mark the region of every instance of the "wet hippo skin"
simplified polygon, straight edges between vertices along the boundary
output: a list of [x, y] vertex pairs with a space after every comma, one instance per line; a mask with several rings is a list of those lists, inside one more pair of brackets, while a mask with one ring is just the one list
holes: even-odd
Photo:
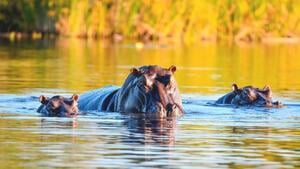
[[48, 98], [46, 96], [42, 95], [39, 97], [39, 99], [41, 103], [40, 107], [36, 111], [40, 113], [44, 116], [53, 117], [73, 117], [77, 115], [78, 113], [78, 108], [77, 103], [79, 96], [75, 94], [70, 98], [66, 98], [62, 96], [59, 95]]
[[274, 102], [272, 100], [272, 92], [269, 86], [266, 86], [262, 89], [257, 88], [252, 86], [246, 86], [242, 88], [238, 88], [237, 84], [233, 84], [232, 87], [232, 92], [228, 93], [220, 98], [214, 103], [219, 104], [228, 104], [244, 106], [247, 105], [261, 106], [268, 107], [282, 107], [283, 105], [282, 103], [278, 101]]
[[175, 65], [167, 69], [159, 66], [153, 65], [143, 66], [139, 68], [133, 68], [121, 87], [114, 86], [110, 86], [99, 89], [94, 90], [81, 94], [79, 99], [78, 104], [80, 111], [87, 111], [91, 110], [102, 111], [116, 112], [135, 113], [155, 113], [161, 116], [165, 116], [167, 114], [183, 114], [182, 102], [176, 81], [174, 75], [176, 69]]

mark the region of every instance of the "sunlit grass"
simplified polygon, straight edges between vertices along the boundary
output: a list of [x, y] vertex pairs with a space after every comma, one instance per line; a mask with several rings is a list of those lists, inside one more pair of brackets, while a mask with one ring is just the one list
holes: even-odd
[[[16, 21], [16, 27], [21, 31], [49, 31], [55, 28], [57, 32], [61, 35], [69, 37], [82, 37], [86, 38], [109, 37], [117, 40], [134, 38], [143, 41], [156, 40], [163, 41], [167, 40], [185, 42], [212, 41], [220, 40], [237, 41], [260, 41], [269, 38], [279, 37], [282, 38], [294, 38], [299, 36], [300, 32], [299, 24], [300, 20], [300, 1], [296, 0], [212, 0], [208, 1], [202, 0], [188, 0], [183, 1], [179, 0], [118, 0], [92, 0], [88, 1], [84, 0], [63, 1], [45, 0], [37, 1], [35, 0], [7, 1], [0, 3], [0, 22], [8, 25], [7, 19], [13, 19], [8, 17], [9, 9], [15, 6], [24, 6], [20, 9], [21, 17], [13, 16]], [[1, 31], [3, 32], [4, 26]]]

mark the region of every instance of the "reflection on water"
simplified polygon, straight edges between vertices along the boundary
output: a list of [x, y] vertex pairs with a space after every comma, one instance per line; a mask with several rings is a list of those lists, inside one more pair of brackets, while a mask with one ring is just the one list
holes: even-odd
[[124, 138], [127, 142], [131, 144], [135, 141], [139, 143], [146, 144], [160, 143], [161, 144], [173, 145], [175, 140], [174, 135], [174, 130], [176, 127], [176, 118], [172, 118], [170, 117], [166, 119], [157, 119], [149, 117], [137, 117], [132, 115], [128, 117], [130, 118], [126, 118], [123, 123], [129, 131], [129, 135]]
[[[187, 166], [197, 168], [201, 167], [222, 168], [295, 168], [299, 167], [300, 155], [300, 105], [298, 100], [300, 96], [300, 57], [296, 54], [300, 52], [300, 46], [276, 45], [250, 45], [244, 46], [202, 45], [189, 47], [157, 46], [150, 45], [140, 50], [136, 49], [130, 43], [109, 45], [104, 42], [69, 40], [63, 40], [55, 41], [18, 42], [12, 43], [0, 41], [0, 118], [0, 168], [32, 168], [37, 166], [41, 168], [64, 167], [82, 168], [107, 167], [115, 168], [120, 166], [124, 168], [140, 167], [183, 168]], [[86, 112], [74, 119], [64, 118], [48, 118], [42, 117], [34, 111], [39, 106], [38, 99], [39, 94], [49, 95], [60, 94], [69, 96], [73, 93], [80, 93], [87, 90], [110, 84], [120, 85], [131, 67], [145, 64], [157, 64], [168, 67], [173, 64], [179, 68], [176, 74], [180, 88], [183, 93], [184, 107], [187, 114], [178, 119], [165, 119], [159, 120], [148, 117], [116, 113], [100, 112]], [[282, 109], [219, 107], [205, 104], [216, 99], [223, 93], [228, 91], [232, 82], [242, 85], [253, 84], [257, 86], [268, 84], [273, 88], [275, 96], [288, 105]]]
[[37, 88], [58, 88], [67, 89], [80, 92], [110, 84], [120, 85], [128, 74], [130, 67], [148, 64], [158, 64], [167, 67], [173, 64], [179, 68], [176, 77], [182, 91], [192, 93], [203, 93], [207, 94], [220, 93], [230, 90], [230, 86], [234, 81], [241, 86], [251, 84], [261, 87], [268, 83], [275, 92], [286, 94], [295, 98], [299, 98], [300, 84], [300, 58], [298, 54], [300, 51], [300, 45], [259, 45], [251, 44], [244, 46], [215, 45], [215, 44], [184, 47], [164, 46], [160, 48], [150, 45], [140, 50], [133, 47], [135, 45], [121, 44], [109, 45], [103, 41], [97, 42], [92, 41], [68, 40], [63, 39], [55, 42], [41, 42], [29, 43], [25, 42], [11, 43], [0, 42], [0, 92], [5, 93], [9, 92], [18, 93], [28, 89]]
[[[256, 110], [228, 108], [208, 106], [203, 103], [199, 104], [190, 103], [183, 105], [191, 110], [182, 118], [157, 120], [145, 117], [139, 117], [116, 113], [92, 112], [74, 119], [62, 118], [44, 118], [32, 115], [1, 113], [0, 124], [0, 146], [1, 154], [0, 163], [4, 164], [0, 168], [6, 168], [14, 163], [18, 168], [35, 166], [46, 167], [70, 167], [89, 168], [97, 166], [108, 167], [117, 167], [121, 166], [125, 168], [136, 167], [148, 167], [181, 168], [187, 166], [198, 168], [199, 166], [216, 168], [234, 168], [255, 167], [280, 168], [299, 167], [300, 127], [298, 111], [298, 106], [291, 106], [284, 109], [260, 109]], [[32, 108], [36, 102], [31, 101]], [[24, 109], [24, 113], [30, 111]], [[189, 99], [186, 95], [184, 99]]]

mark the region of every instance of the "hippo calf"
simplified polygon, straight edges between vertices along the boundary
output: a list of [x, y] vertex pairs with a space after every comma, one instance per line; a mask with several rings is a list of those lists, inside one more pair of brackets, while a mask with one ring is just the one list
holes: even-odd
[[228, 104], [244, 106], [247, 105], [261, 106], [268, 107], [282, 107], [283, 105], [282, 103], [278, 101], [274, 102], [272, 100], [272, 92], [269, 86], [266, 86], [262, 89], [257, 88], [252, 86], [246, 86], [242, 88], [238, 88], [237, 84], [232, 84], [232, 89], [233, 91], [225, 95], [218, 99], [215, 103], [218, 104]]
[[77, 105], [79, 104], [77, 103], [79, 96], [75, 94], [70, 98], [66, 98], [62, 96], [58, 95], [48, 98], [42, 95], [39, 98], [40, 103], [41, 101], [41, 105], [37, 110], [37, 112], [41, 113], [43, 116], [52, 117], [73, 117], [77, 115], [79, 111]]

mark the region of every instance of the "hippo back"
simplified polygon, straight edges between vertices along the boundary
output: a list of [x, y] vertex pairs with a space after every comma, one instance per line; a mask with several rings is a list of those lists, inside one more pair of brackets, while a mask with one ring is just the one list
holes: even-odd
[[218, 104], [233, 104], [233, 101], [237, 94], [235, 92], [231, 92], [229, 93], [228, 93], [220, 98], [214, 103]]
[[114, 111], [114, 107], [112, 106], [115, 99], [115, 93], [118, 92], [119, 88], [120, 87], [114, 86], [108, 86], [103, 88], [94, 90], [81, 94], [81, 95], [78, 101], [78, 106], [79, 110], [84, 111], [92, 110], [109, 111]]
[[155, 102], [151, 96], [151, 93], [146, 91], [144, 87], [142, 82], [144, 82], [143, 76], [137, 76], [130, 74], [125, 81], [121, 88], [114, 86], [110, 86], [99, 89], [94, 90], [81, 94], [80, 98], [78, 102], [78, 106], [81, 111], [96, 110], [101, 111], [120, 112], [124, 112], [133, 113], [142, 112], [155, 111], [155, 105], [154, 107]]

